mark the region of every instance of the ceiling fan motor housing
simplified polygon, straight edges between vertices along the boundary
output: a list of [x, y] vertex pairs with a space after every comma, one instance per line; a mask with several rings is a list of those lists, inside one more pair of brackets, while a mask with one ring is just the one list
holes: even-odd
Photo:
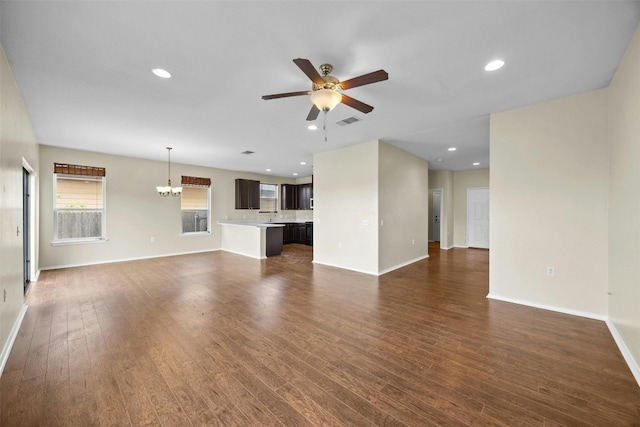
[[322, 89], [339, 90], [343, 89], [339, 86], [339, 80], [336, 78], [332, 76], [328, 75], [325, 75], [321, 78], [325, 81], [322, 84], [312, 83], [312, 87], [313, 91], [319, 90]]

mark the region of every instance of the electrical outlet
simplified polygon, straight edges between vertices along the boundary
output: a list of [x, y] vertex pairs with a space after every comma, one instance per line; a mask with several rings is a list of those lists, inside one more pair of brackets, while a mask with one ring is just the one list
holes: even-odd
[[151, 237], [150, 240], [150, 242], [154, 242], [155, 241], [155, 237]]
[[415, 239], [412, 239], [412, 245], [415, 245]]
[[549, 276], [554, 276], [555, 274], [555, 268], [550, 266], [548, 266], [546, 270], [546, 274]]

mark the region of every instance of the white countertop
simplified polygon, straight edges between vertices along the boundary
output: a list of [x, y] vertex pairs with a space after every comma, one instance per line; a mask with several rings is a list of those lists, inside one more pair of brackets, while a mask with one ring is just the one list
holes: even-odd
[[268, 222], [260, 222], [253, 220], [219, 220], [216, 222], [220, 225], [248, 226], [255, 227], [263, 228], [280, 227], [284, 227], [285, 225], [284, 223]]
[[219, 220], [216, 222], [220, 225], [241, 225], [245, 226], [266, 227], [283, 227], [287, 223], [293, 223], [304, 224], [308, 222], [313, 222], [313, 220], [297, 219], [279, 219], [270, 221], [266, 221], [243, 219], [228, 219], [226, 220]]

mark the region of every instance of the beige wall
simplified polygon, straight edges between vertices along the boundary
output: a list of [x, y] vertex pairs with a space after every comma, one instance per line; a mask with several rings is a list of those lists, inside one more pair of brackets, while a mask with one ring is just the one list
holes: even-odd
[[428, 168], [427, 161], [405, 151], [380, 141], [379, 148], [379, 172], [378, 176], [379, 184], [379, 262], [378, 269], [380, 273], [428, 256], [428, 217], [427, 213], [428, 197]]
[[[24, 306], [23, 285], [23, 220], [22, 179], [23, 158], [33, 169], [35, 178], [32, 194], [34, 205], [33, 213], [35, 220], [31, 232], [37, 237], [37, 216], [38, 200], [37, 179], [39, 171], [38, 154], [38, 143], [29, 117], [2, 47], [0, 46], [0, 214], [1, 221], [0, 234], [0, 346], [0, 360], [6, 355], [8, 341], [20, 316]], [[31, 259], [35, 271], [38, 266], [38, 249], [36, 244], [33, 250], [35, 256]], [[6, 301], [3, 295], [6, 291]]]
[[[608, 180], [606, 130], [606, 90], [600, 90], [491, 115], [490, 225], [491, 229], [490, 296], [600, 316], [607, 314], [608, 267], [607, 238]], [[555, 267], [555, 277], [546, 275], [547, 266]]]
[[314, 262], [377, 275], [378, 266], [378, 141], [376, 140], [340, 149], [314, 154]]
[[472, 188], [489, 188], [489, 169], [473, 169], [475, 170], [457, 171], [453, 172], [453, 245], [457, 247], [467, 247], [467, 189]]
[[[255, 210], [235, 210], [235, 178], [254, 179], [277, 184], [295, 182], [290, 179], [172, 163], [172, 181], [178, 183], [181, 175], [211, 178], [212, 235], [180, 237], [181, 225], [180, 198], [159, 197], [154, 187], [166, 181], [166, 162], [162, 162], [45, 146], [40, 146], [40, 162], [46, 172], [40, 175], [40, 198], [41, 202], [40, 233], [41, 268], [49, 268], [97, 263], [202, 251], [216, 250], [221, 247], [220, 227], [216, 224], [218, 219], [256, 219], [264, 215]], [[53, 175], [51, 165], [55, 162], [60, 162], [106, 168], [106, 233], [108, 241], [104, 243], [62, 245], [52, 246], [53, 232]], [[296, 218], [296, 211], [280, 211], [280, 217]]]
[[442, 228], [440, 243], [441, 248], [445, 249], [449, 249], [453, 247], [454, 224], [454, 206], [453, 202], [454, 186], [454, 173], [449, 170], [436, 170], [434, 171], [429, 171], [428, 180], [429, 189], [442, 189], [442, 201], [441, 199], [442, 208], [441, 228]]
[[427, 256], [427, 218], [428, 174], [426, 161], [381, 141], [377, 140], [314, 155], [314, 262], [372, 274], [381, 274]]
[[640, 29], [638, 29], [613, 79], [609, 89], [609, 150], [610, 154], [609, 173], [609, 288], [610, 294], [608, 300], [609, 318], [629, 351], [627, 359], [640, 384], [640, 167], [637, 163], [640, 159]]

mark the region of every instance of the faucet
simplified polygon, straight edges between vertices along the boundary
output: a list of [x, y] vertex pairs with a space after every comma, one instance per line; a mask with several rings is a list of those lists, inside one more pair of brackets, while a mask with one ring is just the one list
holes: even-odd
[[277, 211], [261, 211], [257, 212], [260, 214], [264, 213], [268, 213], [269, 215], [269, 222], [272, 222], [273, 218], [272, 219], [272, 214], [277, 214]]

